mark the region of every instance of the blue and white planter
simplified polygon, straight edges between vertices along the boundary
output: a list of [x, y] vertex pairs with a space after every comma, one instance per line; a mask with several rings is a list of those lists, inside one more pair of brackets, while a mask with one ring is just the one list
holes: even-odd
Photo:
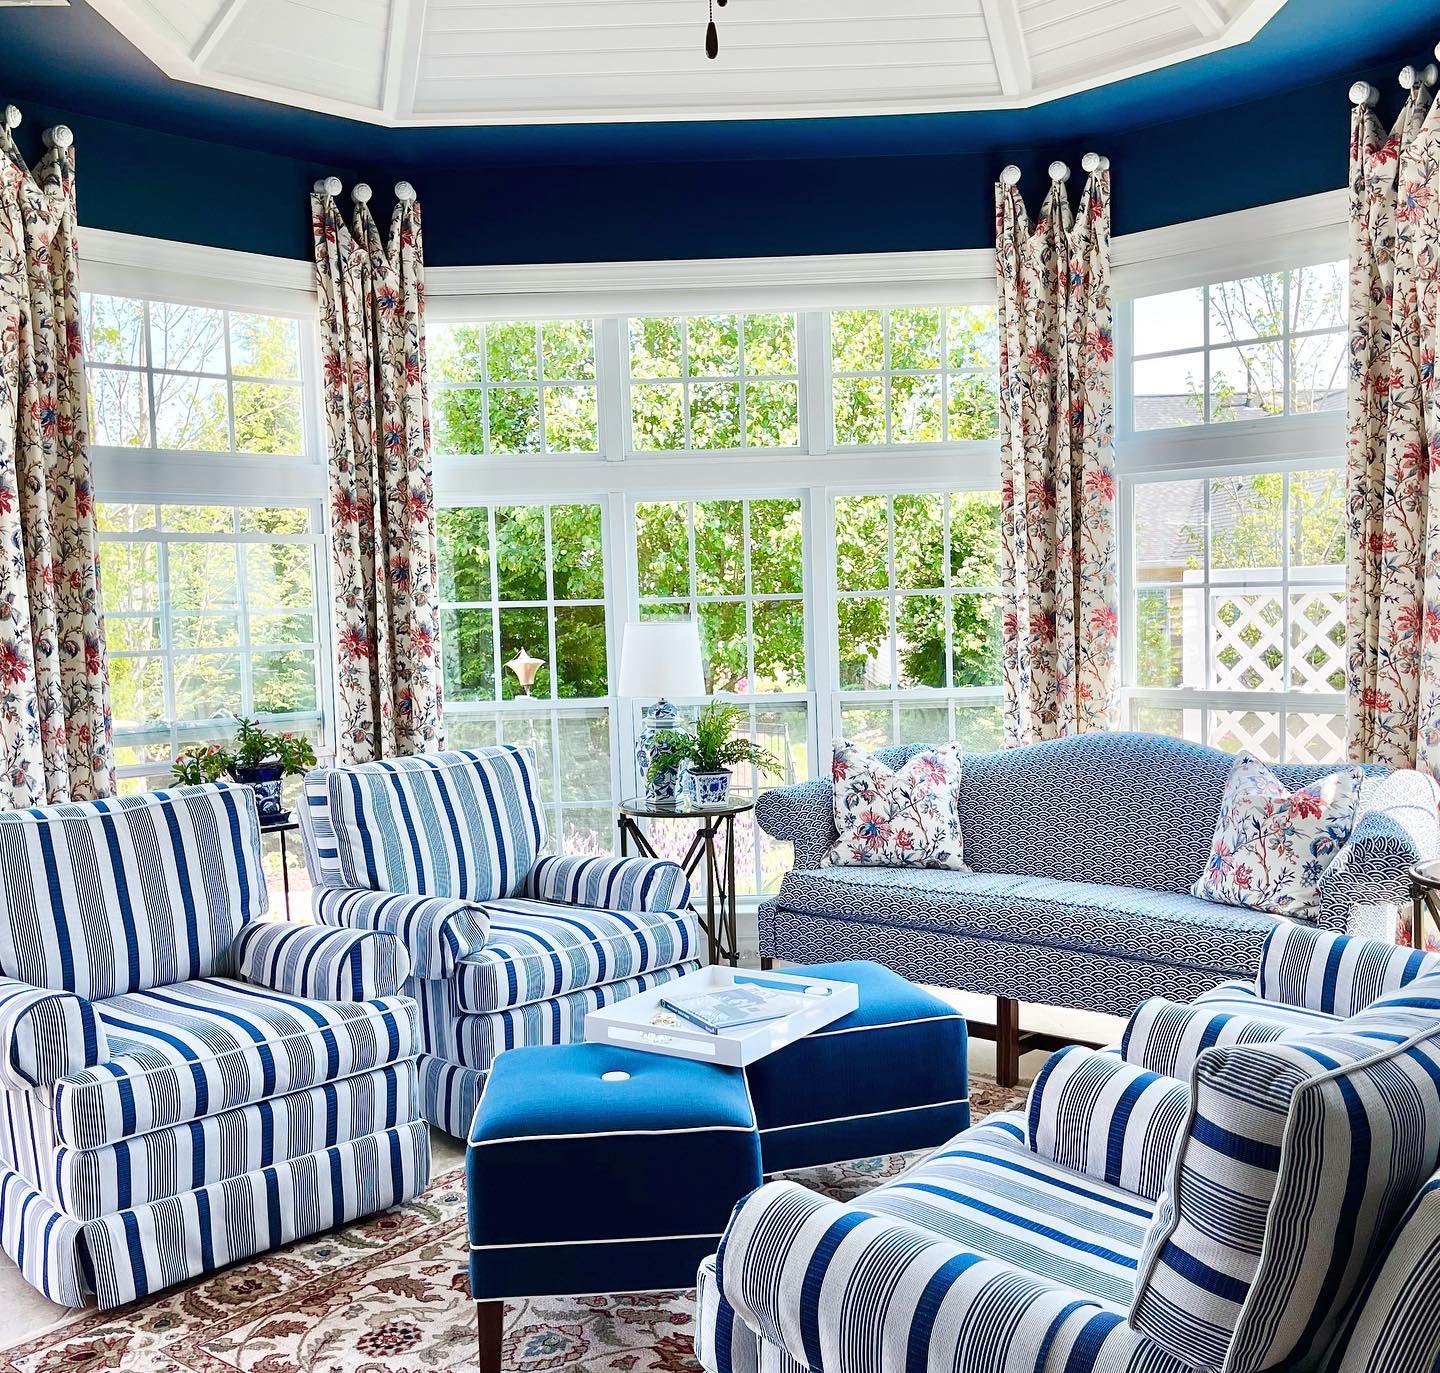
[[275, 763], [252, 767], [236, 767], [231, 770], [231, 774], [236, 781], [251, 786], [255, 792], [259, 817], [261, 823], [272, 823], [286, 816], [281, 794], [283, 769], [281, 764]]
[[727, 802], [732, 773], [727, 769], [712, 771], [698, 771], [692, 769], [688, 775], [694, 798], [694, 804], [699, 808], [723, 806]]
[[636, 764], [638, 777], [643, 785], [646, 802], [674, 802], [683, 793], [685, 764], [666, 769], [651, 779], [649, 773], [650, 765], [655, 755], [655, 739], [661, 732], [676, 729], [682, 719], [680, 710], [668, 700], [661, 699], [658, 703], [642, 708], [642, 726], [636, 741]]

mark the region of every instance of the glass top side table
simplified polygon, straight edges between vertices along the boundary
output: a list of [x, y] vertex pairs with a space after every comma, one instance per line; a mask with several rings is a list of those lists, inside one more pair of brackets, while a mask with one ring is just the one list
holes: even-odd
[[646, 819], [696, 822], [698, 827], [680, 863], [688, 878], [695, 877], [703, 861], [705, 868], [706, 910], [699, 918], [708, 941], [709, 963], [716, 964], [723, 960], [734, 966], [738, 964], [735, 818], [754, 809], [754, 800], [733, 797], [721, 805], [683, 807], [672, 800], [652, 802], [641, 796], [623, 800], [618, 807], [621, 857], [634, 853], [648, 858], [659, 858], [639, 822]]

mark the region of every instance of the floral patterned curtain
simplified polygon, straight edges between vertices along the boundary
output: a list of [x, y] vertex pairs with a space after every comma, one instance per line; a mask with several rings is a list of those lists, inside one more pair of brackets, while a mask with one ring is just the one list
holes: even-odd
[[1069, 170], [1056, 163], [1041, 215], [1032, 228], [1018, 186], [1018, 170], [1009, 168], [996, 186], [997, 256], [1000, 346], [1002, 474], [1001, 507], [1003, 615], [1002, 638], [1008, 744], [1020, 744], [1111, 727], [1115, 707], [1118, 630], [1112, 379], [1114, 349], [1109, 285], [1110, 195], [1108, 161], [1090, 153], [1084, 161], [1089, 177], [1073, 215], [1064, 186]]
[[73, 153], [69, 131], [61, 127], [47, 134], [49, 149], [31, 173], [6, 127], [0, 127], [0, 545], [0, 769], [0, 807], [16, 808], [109, 795], [113, 790], [111, 730], [93, 491], [87, 447]]
[[1418, 767], [1440, 776], [1440, 501], [1434, 496], [1440, 428], [1433, 372], [1437, 338], [1437, 259], [1440, 243], [1440, 104], [1432, 104], [1428, 88], [1418, 80], [1393, 126], [1387, 129], [1373, 112], [1374, 87], [1356, 86], [1350, 150], [1351, 346], [1347, 480], [1347, 620], [1348, 744], [1352, 759]]
[[337, 695], [337, 761], [358, 762], [443, 748], [437, 559], [424, 330], [424, 274], [420, 208], [406, 182], [397, 186], [388, 247], [368, 209], [369, 187], [355, 186], [353, 229], [347, 227], [335, 199], [341, 187], [334, 178], [317, 185], [312, 199], [329, 456], [330, 525]]

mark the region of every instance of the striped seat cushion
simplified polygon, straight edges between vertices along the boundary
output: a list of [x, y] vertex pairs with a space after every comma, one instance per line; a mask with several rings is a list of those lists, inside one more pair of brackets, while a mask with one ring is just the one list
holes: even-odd
[[240, 926], [268, 909], [256, 805], [251, 787], [217, 784], [0, 814], [0, 973], [37, 987], [71, 991], [92, 1001], [229, 971], [230, 946]]
[[514, 899], [486, 903], [491, 928], [484, 948], [459, 962], [454, 982], [457, 1008], [468, 1013], [484, 1013], [545, 1000], [568, 992], [623, 979], [690, 960], [696, 956], [698, 936], [694, 915], [684, 910], [632, 911], [599, 909], [533, 900]]
[[[312, 774], [312, 788], [324, 782], [329, 808], [329, 826], [335, 854], [332, 864], [344, 885], [364, 889], [483, 902], [519, 893], [547, 838], [539, 802], [534, 752], [528, 748], [502, 746], [478, 751], [460, 751], [391, 759]], [[308, 804], [311, 825], [315, 824], [315, 806]]]
[[95, 1005], [112, 1054], [109, 1061], [61, 1080], [53, 1087], [57, 1139], [75, 1148], [91, 1148], [297, 1090], [337, 1080], [413, 1056], [418, 1048], [418, 1019], [414, 1003], [404, 997], [345, 1003], [303, 1000], [221, 977], [125, 995]]
[[988, 1257], [1123, 1312], [1131, 1300], [1134, 1274], [1154, 1206], [1147, 1200], [1037, 1156], [1025, 1146], [1025, 1116], [1009, 1113], [991, 1117], [963, 1134], [914, 1169], [862, 1197], [853, 1208], [907, 1222], [970, 1253]]
[[1199, 1056], [1192, 1079], [1192, 1115], [1176, 1155], [1170, 1187], [1161, 1199], [1140, 1268], [1130, 1322], [1160, 1347], [1198, 1368], [1224, 1367], [1227, 1373], [1246, 1373], [1303, 1363], [1326, 1345], [1379, 1244], [1440, 1161], [1440, 975], [1432, 975], [1381, 997], [1356, 1016], [1303, 1039], [1211, 1049]]

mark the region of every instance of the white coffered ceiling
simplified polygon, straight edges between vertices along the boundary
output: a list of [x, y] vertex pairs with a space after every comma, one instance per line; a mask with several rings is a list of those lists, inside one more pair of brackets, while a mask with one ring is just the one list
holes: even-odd
[[390, 126], [459, 125], [895, 114], [1014, 107], [1034, 104], [1247, 41], [1277, 12], [1284, 0], [735, 0], [716, 10], [721, 56], [709, 62], [702, 51], [707, 0], [90, 0], [93, 6], [173, 78]]

